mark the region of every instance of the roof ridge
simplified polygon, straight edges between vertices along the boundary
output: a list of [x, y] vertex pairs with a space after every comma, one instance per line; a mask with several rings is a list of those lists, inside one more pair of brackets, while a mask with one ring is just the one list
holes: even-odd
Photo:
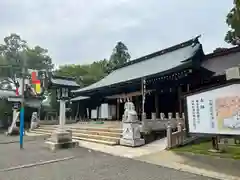
[[235, 53], [240, 52], [240, 46], [233, 46], [235, 47], [226, 48], [225, 50], [218, 52], [212, 52], [205, 55], [205, 60], [211, 59], [217, 57], [227, 55], [233, 53]]
[[130, 65], [138, 63], [149, 59], [154, 57], [168, 53], [190, 45], [193, 43], [199, 43], [198, 37], [199, 39], [201, 35], [198, 35], [198, 36], [189, 40], [183, 42], [176, 45], [171, 46], [167, 48], [163, 49], [153, 53], [151, 53], [147, 55], [137, 58], [126, 63], [114, 69], [114, 71]]
[[75, 77], [71, 77], [63, 76], [55, 75], [53, 74], [51, 78], [55, 79], [59, 79], [72, 81], [76, 81], [76, 78]]

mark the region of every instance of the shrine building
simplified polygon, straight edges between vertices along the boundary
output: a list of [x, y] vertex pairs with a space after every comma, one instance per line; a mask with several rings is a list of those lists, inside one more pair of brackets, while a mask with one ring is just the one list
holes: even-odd
[[[72, 91], [75, 93], [75, 97], [71, 101], [78, 104], [77, 115], [79, 119], [98, 119], [121, 120], [124, 110], [124, 102], [132, 100], [140, 119], [142, 112], [146, 113], [147, 119], [151, 119], [152, 113], [156, 113], [158, 119], [161, 113], [166, 114], [170, 112], [174, 113], [178, 112], [180, 113], [184, 112], [184, 95], [191, 92], [208, 86], [212, 86], [226, 81], [225, 74], [226, 69], [236, 66], [240, 63], [240, 47], [235, 47], [218, 52], [205, 55], [203, 49], [202, 45], [199, 41], [198, 37], [173, 46], [130, 61], [122, 66], [117, 68], [108, 75], [99, 81], [89, 86]], [[107, 109], [107, 116], [104, 112], [103, 109]]]

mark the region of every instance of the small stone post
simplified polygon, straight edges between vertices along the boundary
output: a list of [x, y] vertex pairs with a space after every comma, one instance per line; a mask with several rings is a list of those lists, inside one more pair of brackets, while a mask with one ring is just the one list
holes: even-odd
[[32, 130], [37, 128], [39, 124], [38, 123], [38, 117], [37, 112], [33, 112], [31, 118], [30, 129]]
[[180, 116], [178, 112], [176, 112], [176, 119], [179, 120], [180, 118]]
[[156, 120], [156, 113], [153, 112], [151, 115], [151, 119], [154, 120]]
[[167, 149], [170, 149], [172, 146], [172, 129], [170, 124], [168, 124], [167, 129]]
[[142, 130], [147, 130], [148, 128], [146, 117], [146, 113], [142, 113]]
[[185, 115], [186, 114], [182, 113], [182, 119], [185, 120]]
[[59, 123], [61, 130], [63, 130], [66, 122], [66, 118], [65, 114], [66, 112], [66, 108], [65, 101], [64, 100], [60, 100], [60, 112]]
[[165, 114], [164, 113], [160, 113], [160, 119], [163, 120], [164, 120], [165, 116]]
[[184, 139], [183, 128], [181, 123], [178, 123], [177, 128], [179, 133], [178, 142], [179, 144], [177, 145], [181, 145], [182, 144]]
[[169, 112], [168, 114], [168, 118], [169, 120], [172, 119], [172, 113]]

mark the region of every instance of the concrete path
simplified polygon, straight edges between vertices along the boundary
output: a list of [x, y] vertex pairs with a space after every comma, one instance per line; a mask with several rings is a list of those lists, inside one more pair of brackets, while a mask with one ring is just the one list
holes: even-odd
[[140, 147], [134, 147], [136, 148], [120, 146], [120, 145], [115, 146], [111, 146], [100, 144], [93, 143], [84, 141], [79, 141], [79, 146], [82, 147], [91, 149], [102, 152], [117, 156], [130, 158], [134, 158], [145, 155], [153, 153], [158, 152], [165, 149], [166, 147], [166, 138], [165, 138], [153, 142], [144, 146]]

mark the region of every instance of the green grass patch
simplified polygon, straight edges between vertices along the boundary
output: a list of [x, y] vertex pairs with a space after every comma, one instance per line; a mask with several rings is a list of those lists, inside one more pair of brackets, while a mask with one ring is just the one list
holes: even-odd
[[94, 121], [93, 124], [104, 124], [104, 122], [102, 121]]
[[[209, 150], [213, 148], [212, 147], [211, 141], [209, 142], [202, 142], [198, 144], [193, 144], [180, 147], [172, 149], [172, 151], [176, 152], [177, 153], [188, 153], [199, 154], [212, 156], [224, 158], [239, 159], [240, 159], [240, 145], [229, 145], [225, 152], [217, 153], [209, 152]], [[219, 145], [220, 149], [224, 145]]]

